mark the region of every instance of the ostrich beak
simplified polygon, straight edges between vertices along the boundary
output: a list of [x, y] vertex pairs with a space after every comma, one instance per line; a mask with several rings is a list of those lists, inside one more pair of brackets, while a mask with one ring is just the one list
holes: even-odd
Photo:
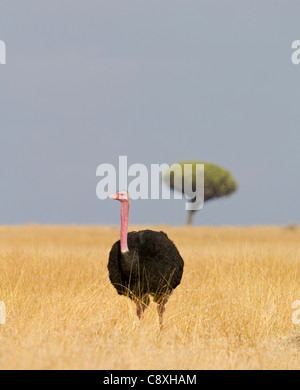
[[109, 198], [110, 199], [118, 200], [118, 194], [114, 194], [116, 195], [110, 195]]

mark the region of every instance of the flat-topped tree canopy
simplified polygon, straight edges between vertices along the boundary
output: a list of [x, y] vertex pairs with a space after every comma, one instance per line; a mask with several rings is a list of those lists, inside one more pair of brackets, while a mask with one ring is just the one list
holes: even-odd
[[[228, 196], [235, 192], [238, 186], [237, 183], [228, 170], [216, 164], [199, 160], [186, 160], [171, 165], [170, 168], [165, 171], [163, 175], [163, 180], [172, 190], [181, 192], [187, 196], [190, 196], [190, 190], [196, 191], [196, 181], [197, 177], [196, 166], [198, 164], [204, 164], [204, 202], [217, 198]], [[187, 224], [191, 224], [192, 220], [192, 215], [194, 214], [194, 210], [190, 210]], [[185, 164], [189, 164], [192, 166], [192, 170], [185, 172], [184, 167]], [[175, 177], [181, 177], [181, 180], [175, 180]], [[195, 198], [191, 200], [191, 202], [195, 201]], [[184, 187], [186, 182], [186, 188]]]

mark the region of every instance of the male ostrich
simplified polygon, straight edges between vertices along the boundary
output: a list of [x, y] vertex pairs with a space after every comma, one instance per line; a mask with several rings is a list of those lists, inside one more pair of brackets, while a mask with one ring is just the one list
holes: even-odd
[[172, 292], [179, 284], [182, 277], [184, 262], [173, 242], [167, 236], [164, 232], [160, 232], [149, 230], [144, 230], [136, 232], [131, 232], [127, 234], [130, 202], [129, 195], [125, 190], [109, 197], [109, 198], [121, 201], [121, 223], [120, 240], [114, 243], [110, 252], [108, 266], [109, 275], [111, 282], [114, 286], [119, 294], [127, 296], [136, 303], [138, 317], [141, 318], [142, 314], [150, 302], [149, 295], [153, 296], [154, 302], [158, 303], [158, 311], [160, 327], [162, 329], [163, 321], [163, 313], [169, 297]]

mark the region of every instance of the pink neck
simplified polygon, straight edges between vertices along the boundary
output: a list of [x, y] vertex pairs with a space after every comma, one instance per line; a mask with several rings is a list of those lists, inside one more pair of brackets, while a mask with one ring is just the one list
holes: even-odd
[[125, 201], [121, 202], [121, 225], [120, 238], [121, 252], [128, 252], [127, 239], [128, 222], [129, 218], [129, 205], [130, 207], [129, 201]]

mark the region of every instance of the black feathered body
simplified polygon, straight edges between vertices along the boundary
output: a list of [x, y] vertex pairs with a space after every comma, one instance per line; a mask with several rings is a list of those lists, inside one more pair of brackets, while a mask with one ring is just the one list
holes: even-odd
[[147, 306], [149, 302], [148, 294], [154, 296], [154, 301], [159, 302], [168, 298], [174, 288], [178, 286], [182, 278], [184, 262], [173, 242], [167, 236], [164, 232], [160, 232], [149, 230], [143, 230], [138, 232], [132, 232], [128, 233], [127, 242], [129, 251], [125, 253], [121, 253], [119, 240], [114, 244], [110, 252], [108, 266], [109, 276], [112, 283], [118, 292], [120, 294], [128, 296], [132, 299], [142, 299]]

